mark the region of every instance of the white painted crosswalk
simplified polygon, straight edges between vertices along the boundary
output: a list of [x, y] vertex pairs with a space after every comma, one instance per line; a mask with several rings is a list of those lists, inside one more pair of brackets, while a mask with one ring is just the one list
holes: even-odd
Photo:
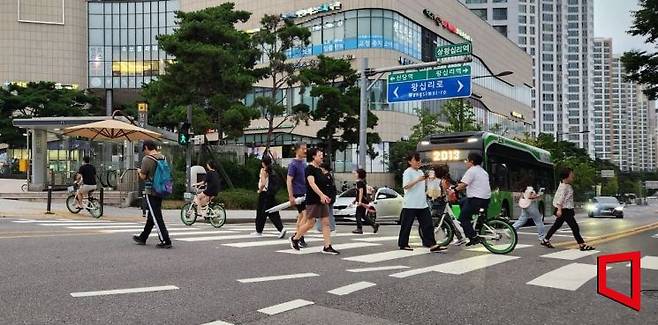
[[[337, 244], [331, 246], [336, 250], [340, 251], [358, 248], [371, 247], [375, 246], [379, 246], [382, 244], [372, 243], [366, 243], [357, 242], [353, 243]], [[314, 246], [306, 248], [302, 250], [296, 250], [292, 249], [282, 250], [277, 251], [277, 252], [290, 254], [303, 255], [317, 253], [321, 253], [323, 249], [322, 245], [318, 246]]]
[[362, 255], [344, 258], [343, 260], [359, 262], [368, 263], [374, 263], [388, 261], [402, 258], [415, 256], [420, 255], [428, 254], [430, 253], [428, 249], [416, 249], [412, 251], [401, 250], [397, 250], [389, 251], [371, 254]]
[[583, 285], [597, 276], [597, 266], [595, 265], [579, 263], [572, 263], [567, 265], [546, 273], [526, 283], [530, 285], [573, 291], [578, 289]]
[[518, 259], [521, 258], [516, 256], [502, 255], [479, 255], [450, 262], [427, 267], [414, 269], [389, 275], [392, 277], [403, 278], [430, 272], [436, 272], [459, 275], [493, 266], [502, 263]]
[[581, 258], [597, 254], [600, 252], [596, 250], [586, 251], [581, 251], [578, 249], [571, 249], [569, 250], [564, 250], [553, 253], [542, 255], [541, 257], [547, 258], [567, 260], [573, 261]]

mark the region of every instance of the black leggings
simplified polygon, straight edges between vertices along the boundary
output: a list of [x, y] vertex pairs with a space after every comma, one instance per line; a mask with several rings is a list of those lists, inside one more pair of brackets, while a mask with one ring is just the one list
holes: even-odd
[[356, 209], [355, 219], [356, 218], [357, 229], [362, 229], [363, 224], [369, 225], [374, 227], [375, 223], [372, 219], [368, 216], [366, 208], [362, 207], [363, 206], [358, 206]]
[[265, 211], [275, 206], [275, 199], [273, 195], [265, 191], [260, 193], [258, 199], [258, 205], [255, 226], [256, 224], [256, 230], [258, 233], [262, 233], [268, 216], [278, 231], [283, 231], [283, 226], [281, 218], [279, 212], [270, 213], [266, 213]]
[[[584, 241], [580, 233], [579, 227], [575, 219], [575, 209], [566, 209], [562, 208], [562, 217], [557, 218], [548, 232], [545, 238], [548, 242], [555, 232], [561, 228], [565, 221], [571, 229], [574, 237], [578, 244], [583, 244]], [[554, 210], [554, 216], [557, 211], [558, 210]]]

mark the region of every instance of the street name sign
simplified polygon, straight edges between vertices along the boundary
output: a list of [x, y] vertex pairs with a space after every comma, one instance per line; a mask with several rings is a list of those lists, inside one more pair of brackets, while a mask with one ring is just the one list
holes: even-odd
[[471, 67], [467, 64], [458, 66], [412, 72], [398, 73], [391, 73], [388, 78], [387, 95], [387, 102], [390, 103], [414, 101], [435, 100], [457, 98], [470, 97], [471, 93]]
[[470, 42], [464, 42], [466, 43], [452, 44], [440, 46], [437, 46], [435, 53], [435, 56], [437, 60], [442, 58], [451, 57], [470, 55], [472, 54], [472, 46]]

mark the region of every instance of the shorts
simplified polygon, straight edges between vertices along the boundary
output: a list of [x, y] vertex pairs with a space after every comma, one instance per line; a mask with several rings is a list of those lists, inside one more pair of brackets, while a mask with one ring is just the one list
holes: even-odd
[[306, 217], [309, 218], [328, 218], [329, 216], [329, 209], [327, 205], [321, 204], [312, 204], [307, 206], [306, 207]]
[[92, 191], [97, 190], [97, 185], [81, 185], [78, 190], [78, 192], [84, 195], [85, 195]]
[[[306, 205], [304, 201], [303, 203], [299, 204], [298, 203], [295, 207], [297, 208], [298, 213], [301, 213], [306, 210]], [[292, 196], [296, 198], [297, 198], [305, 196], [305, 194], [296, 194]]]

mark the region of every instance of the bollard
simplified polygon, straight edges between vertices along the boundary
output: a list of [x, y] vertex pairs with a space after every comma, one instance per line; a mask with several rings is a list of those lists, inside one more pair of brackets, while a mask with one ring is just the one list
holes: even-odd
[[45, 214], [50, 215], [55, 214], [51, 211], [52, 197], [52, 185], [48, 185], [47, 202], [47, 210]]
[[104, 188], [102, 185], [100, 188], [99, 198], [100, 204], [100, 214], [101, 218], [103, 216], [104, 206]]

